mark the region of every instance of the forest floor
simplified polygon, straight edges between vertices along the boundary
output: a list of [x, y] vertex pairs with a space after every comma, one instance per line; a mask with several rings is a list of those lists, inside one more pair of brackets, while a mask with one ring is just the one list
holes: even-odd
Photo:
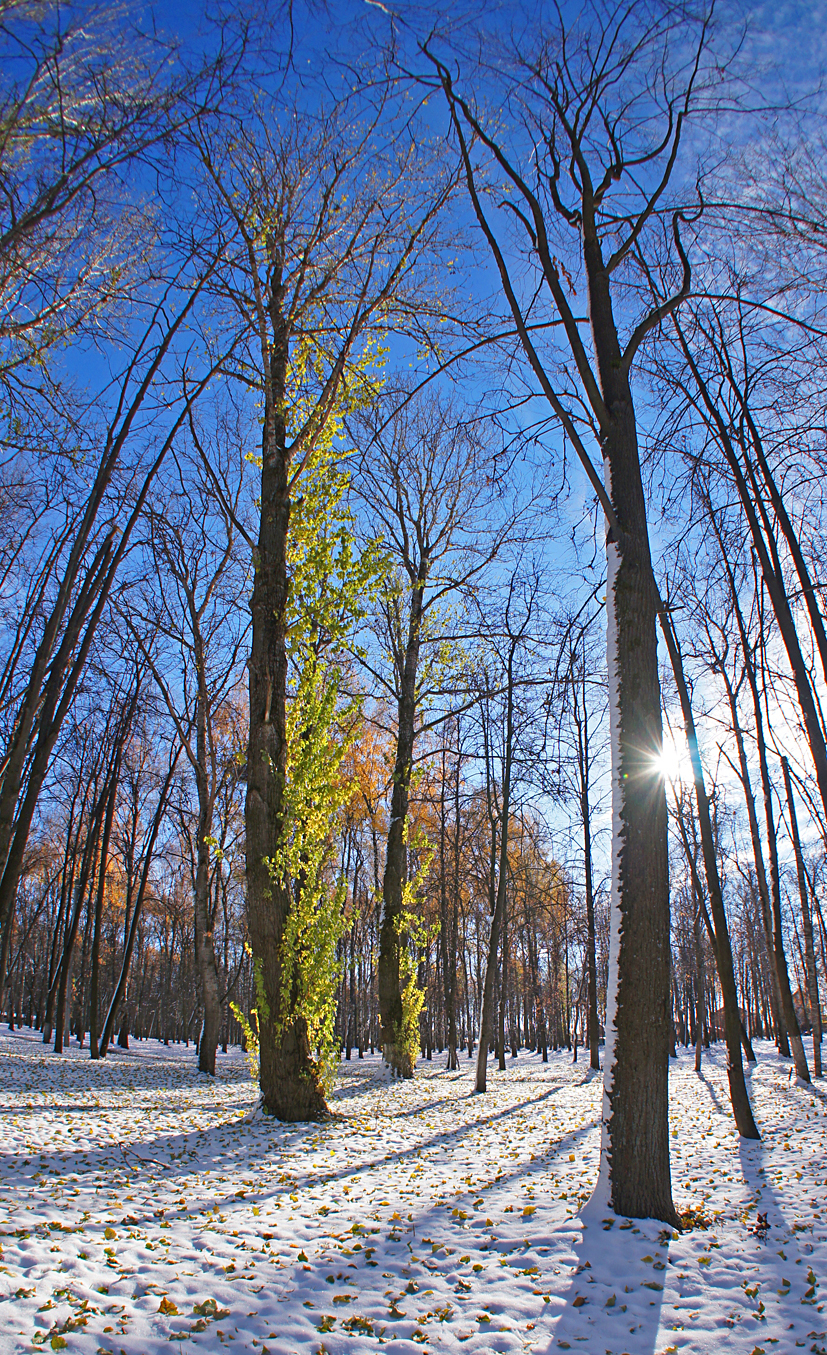
[[[61, 1058], [45, 1048], [34, 1031], [0, 1035], [0, 1244], [0, 1351], [125, 1352], [251, 1350], [272, 1355], [481, 1351], [659, 1352], [827, 1352], [827, 1089], [797, 1085], [769, 1045], [760, 1044], [750, 1087], [763, 1142], [740, 1144], [729, 1111], [722, 1050], [711, 1054], [698, 1078], [688, 1051], [671, 1069], [672, 1168], [676, 1205], [700, 1210], [711, 1226], [676, 1234], [652, 1222], [581, 1220], [578, 1211], [589, 1197], [598, 1165], [600, 1081], [565, 1055], [510, 1057], [505, 1074], [492, 1069], [486, 1097], [472, 1095], [472, 1063], [450, 1075], [440, 1059], [420, 1064], [413, 1082], [391, 1084], [376, 1057], [342, 1063], [329, 1124], [288, 1127], [253, 1114], [257, 1095], [239, 1051], [220, 1057], [215, 1081], [195, 1072], [193, 1050], [143, 1041], [96, 1064], [74, 1046]], [[769, 1231], [756, 1234], [757, 1212], [768, 1213]]]

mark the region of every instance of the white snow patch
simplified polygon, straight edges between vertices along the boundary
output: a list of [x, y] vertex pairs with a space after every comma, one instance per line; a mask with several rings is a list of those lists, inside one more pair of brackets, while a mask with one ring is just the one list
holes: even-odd
[[[521, 1055], [501, 1075], [493, 1064], [485, 1096], [473, 1095], [474, 1061], [449, 1074], [440, 1063], [420, 1063], [413, 1081], [386, 1083], [378, 1057], [343, 1064], [329, 1124], [294, 1126], [248, 1115], [259, 1099], [239, 1052], [219, 1057], [217, 1078], [208, 1082], [197, 1075], [194, 1051], [144, 1041], [97, 1064], [75, 1046], [60, 1058], [25, 1030], [0, 1037], [0, 1107], [4, 1118], [0, 1170], [0, 1352], [66, 1348], [69, 1353], [248, 1350], [271, 1355], [441, 1352], [680, 1352], [827, 1351], [827, 1188], [827, 1097], [821, 1087], [798, 1086], [769, 1046], [759, 1042], [750, 1091], [764, 1141], [743, 1145], [735, 1133], [727, 1096], [724, 1050], [712, 1051], [699, 1078], [689, 1050], [670, 1066], [673, 1175], [677, 1207], [699, 1206], [712, 1225], [677, 1236], [652, 1221], [609, 1219], [585, 1224], [581, 1213], [598, 1171], [601, 1085], [567, 1054]], [[758, 1212], [769, 1214], [769, 1233], [755, 1233]]]

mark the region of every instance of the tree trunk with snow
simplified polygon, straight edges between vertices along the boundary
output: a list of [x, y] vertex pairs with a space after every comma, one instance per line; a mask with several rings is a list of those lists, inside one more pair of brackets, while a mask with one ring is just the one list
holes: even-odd
[[601, 1175], [606, 1178], [610, 1205], [620, 1215], [656, 1217], [677, 1227], [678, 1221], [672, 1200], [668, 1134], [669, 978], [669, 895], [666, 796], [657, 763], [663, 741], [657, 657], [657, 600], [652, 573], [631, 390], [621, 371], [607, 371], [606, 403], [612, 421], [602, 443], [607, 482], [623, 541], [608, 539], [608, 650], [612, 759], [613, 834], [610, 955], [607, 1007]]

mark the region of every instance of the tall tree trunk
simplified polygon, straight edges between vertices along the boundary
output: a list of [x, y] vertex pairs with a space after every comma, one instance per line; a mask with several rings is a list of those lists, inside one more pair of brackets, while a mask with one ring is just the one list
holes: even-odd
[[817, 969], [813, 938], [812, 917], [809, 905], [808, 886], [797, 822], [796, 812], [788, 761], [784, 756], [782, 763], [790, 822], [791, 834], [794, 848], [801, 905], [804, 940], [804, 954], [807, 995], [813, 1038], [814, 1073], [816, 1078], [822, 1077], [821, 1043], [822, 1031]]
[[97, 857], [103, 817], [110, 797], [110, 781], [117, 755], [113, 747], [108, 767], [104, 775], [104, 783], [93, 807], [87, 829], [87, 834], [81, 861], [81, 869], [75, 889], [75, 904], [67, 923], [58, 985], [55, 1027], [55, 1053], [63, 1053], [64, 1035], [68, 1017], [67, 997], [70, 993], [69, 986], [71, 964], [80, 918], [91, 878], [94, 885], [94, 868]]
[[[500, 939], [504, 922], [506, 903], [513, 740], [513, 671], [514, 647], [510, 646], [507, 673], [506, 712], [504, 738], [500, 825], [499, 866], [496, 891], [490, 929], [481, 1004], [479, 1042], [477, 1055], [475, 1091], [482, 1094], [487, 1088], [487, 1064], [490, 1044], [494, 1033], [494, 1004]], [[495, 817], [491, 815], [492, 835], [495, 830]], [[496, 857], [492, 855], [492, 867]]]
[[[149, 881], [149, 875], [159, 832], [165, 813], [174, 775], [181, 752], [179, 743], [173, 753], [168, 771], [163, 784], [144, 850], [144, 857], [131, 917], [125, 940], [121, 966], [107, 1013], [100, 1039], [99, 1058], [105, 1057], [114, 1032], [115, 1022], [126, 991], [133, 950], [138, 934], [138, 925]], [[125, 1013], [118, 1040], [119, 1047], [128, 1047], [128, 1021]]]
[[221, 1015], [220, 995], [210, 908], [210, 850], [209, 837], [212, 825], [212, 811], [209, 789], [205, 787], [200, 793], [200, 804], [197, 828], [198, 838], [194, 898], [194, 914], [195, 948], [204, 1014], [204, 1018], [198, 1049], [199, 1071], [214, 1076]]
[[722, 993], [727, 1053], [727, 1069], [732, 1107], [739, 1134], [747, 1139], [759, 1139], [760, 1135], [753, 1117], [745, 1082], [741, 1052], [742, 1027], [731, 947], [722, 893], [708, 800], [705, 786], [693, 713], [684, 671], [680, 649], [670, 616], [664, 607], [661, 611], [661, 622], [679, 695], [692, 767], [703, 857], [713, 923], [717, 964]]
[[55, 1032], [54, 1053], [63, 1053], [68, 1018], [67, 997], [70, 993], [69, 986], [74, 948], [80, 918], [85, 899], [92, 853], [91, 847], [88, 843], [85, 849], [81, 873], [75, 889], [75, 903], [68, 921], [60, 965], [56, 999]]
[[[612, 914], [607, 1002], [601, 1177], [608, 1177], [609, 1204], [621, 1216], [656, 1217], [676, 1227], [678, 1221], [672, 1200], [668, 1127], [669, 991], [669, 892], [665, 787], [655, 768], [663, 744], [656, 634], [657, 603], [651, 564], [631, 391], [624, 376], [607, 372], [603, 391], [612, 420], [602, 439], [607, 482], [623, 541], [609, 537], [607, 610], [613, 793]], [[606, 335], [603, 344], [621, 369], [619, 346]]]
[[401, 1040], [404, 1020], [400, 979], [400, 948], [407, 944], [403, 919], [405, 886], [407, 882], [407, 855], [406, 832], [415, 735], [416, 705], [416, 683], [420, 648], [422, 604], [428, 569], [427, 557], [423, 555], [418, 578], [411, 592], [408, 633], [399, 685], [397, 709], [397, 737], [383, 888], [378, 967], [378, 999], [384, 1057], [394, 1074], [405, 1079], [413, 1076], [413, 1059]]
[[454, 780], [454, 846], [450, 881], [448, 873], [446, 790], [447, 774], [446, 761], [443, 755], [443, 774], [441, 782], [440, 884], [441, 920], [440, 939], [445, 1008], [447, 1055], [447, 1070], [454, 1071], [458, 1070], [456, 997], [457, 989], [457, 948], [460, 852], [460, 804], [461, 758], [458, 751]]
[[[612, 303], [611, 274], [638, 240], [638, 225], [621, 248], [602, 201], [611, 181], [627, 172], [620, 156], [610, 170], [602, 162], [595, 182], [586, 122], [571, 113], [577, 107], [599, 107], [609, 87], [595, 65], [581, 86], [566, 87], [571, 70], [543, 84], [540, 96], [551, 125], [534, 149], [524, 179], [515, 162], [484, 128], [467, 101], [456, 95], [449, 69], [435, 62], [451, 112], [475, 215], [496, 261], [500, 279], [524, 351], [548, 403], [570, 439], [605, 512], [607, 524], [607, 645], [611, 720], [613, 825], [610, 960], [607, 1006], [600, 1176], [593, 1198], [594, 1211], [610, 1208], [625, 1216], [654, 1217], [676, 1227], [669, 1160], [668, 1085], [670, 1018], [668, 837], [665, 786], [656, 769], [662, 752], [662, 726], [657, 647], [657, 589], [652, 571], [630, 370], [640, 343], [688, 295], [692, 271], [675, 231], [684, 274], [681, 289], [642, 318], [622, 349]], [[521, 198], [527, 246], [537, 260], [563, 327], [572, 360], [565, 370], [578, 378], [581, 407], [589, 406], [600, 443], [604, 472], [601, 482], [565, 400], [560, 398], [535, 346], [504, 254], [479, 193], [464, 127], [471, 127]], [[551, 249], [545, 202], [556, 218], [579, 230], [594, 362], [585, 348], [580, 320], [571, 311], [560, 264]], [[641, 226], [651, 212], [675, 165], [683, 114], [665, 133], [672, 148], [662, 184], [642, 209]], [[567, 207], [556, 189], [562, 163], [571, 164], [576, 206]], [[545, 176], [542, 198], [533, 186], [537, 172]]]
[[211, 905], [210, 843], [212, 832], [216, 771], [210, 752], [208, 725], [210, 714], [210, 694], [207, 688], [206, 665], [200, 613], [188, 595], [197, 680], [196, 735], [196, 761], [195, 770], [199, 808], [197, 828], [194, 910], [195, 949], [204, 1015], [198, 1049], [199, 1071], [214, 1077], [221, 1018], [221, 1000], [214, 941], [214, 909]]
[[[721, 661], [717, 667], [725, 683], [739, 758], [740, 775], [748, 816], [760, 907], [760, 912], [771, 962], [771, 978], [770, 997], [774, 1023], [780, 1048], [785, 1057], [789, 1057], [789, 1047], [783, 1017], [778, 972], [772, 938], [772, 924], [771, 905], [756, 808], [747, 759], [743, 732], [740, 723], [735, 692]], [[745, 632], [742, 637], [742, 645], [747, 639]]]
[[[756, 718], [755, 732], [762, 781], [767, 838], [770, 861], [770, 880], [773, 922], [773, 951], [778, 978], [783, 1020], [797, 1074], [803, 1081], [809, 1082], [809, 1072], [792, 996], [784, 940], [777, 838], [773, 801], [773, 790], [768, 763], [760, 695], [757, 680], [754, 681], [754, 695]], [[747, 661], [749, 670], [753, 663], [750, 655]]]
[[95, 901], [91, 963], [89, 1012], [90, 1058], [96, 1061], [99, 1057], [99, 1038], [100, 1016], [99, 1008], [100, 956], [103, 905], [105, 893], [109, 851], [117, 799], [124, 746], [138, 700], [139, 686], [136, 682], [136, 689], [125, 718], [116, 734], [116, 752], [110, 781], [102, 834]]
[[780, 1007], [778, 1033], [779, 1051], [783, 1057], [791, 1057], [790, 1043], [798, 1039], [800, 1046], [800, 1035], [791, 998], [781, 922], [780, 879], [771, 782], [767, 758], [762, 706], [752, 646], [749, 641], [733, 575], [723, 547], [722, 538], [715, 527], [726, 569], [741, 642], [745, 669], [753, 705], [756, 745], [758, 751], [770, 869], [769, 892], [772, 917], [765, 925], [768, 929], [768, 947], [771, 959], [774, 981]]
[[589, 795], [589, 761], [590, 753], [587, 698], [587, 673], [584, 653], [581, 688], [582, 700], [582, 717], [577, 719], [578, 759], [578, 770], [580, 786], [580, 806], [584, 848], [584, 865], [587, 932], [587, 954], [588, 988], [587, 992], [588, 1014], [587, 1035], [590, 1053], [590, 1067], [594, 1070], [599, 1070], [599, 1028], [597, 1000], [596, 936], [594, 902], [592, 850]]
[[[1, 1004], [7, 986], [9, 987], [11, 1000], [11, 975], [9, 971], [9, 958], [14, 924], [15, 910], [12, 906], [7, 912], [2, 928], [2, 945], [0, 945], [0, 1004]], [[10, 1029], [13, 1029], [13, 1016], [10, 1014]], [[2, 1013], [2, 1004], [0, 1006], [0, 1013]]]
[[695, 1011], [695, 1072], [700, 1074], [702, 1067], [702, 1057], [705, 1011], [705, 981], [703, 948], [700, 924], [701, 916], [701, 900], [697, 897], [694, 879], [693, 880], [693, 894], [695, 894], [695, 913], [693, 927], [696, 978]]
[[257, 1010], [260, 1034], [260, 1083], [263, 1105], [270, 1114], [289, 1122], [320, 1119], [327, 1110], [319, 1069], [312, 1055], [306, 1021], [294, 1013], [295, 994], [282, 992], [282, 949], [284, 930], [292, 902], [291, 883], [269, 868], [268, 862], [278, 856], [285, 824], [285, 778], [287, 762], [287, 666], [288, 544], [291, 510], [290, 483], [291, 459], [286, 426], [287, 373], [289, 360], [287, 322], [281, 311], [281, 285], [276, 264], [271, 282], [273, 339], [265, 383], [266, 393], [262, 443], [260, 521], [251, 607], [252, 635], [249, 668], [249, 730], [245, 816], [247, 905], [258, 992]]
[[509, 948], [508, 925], [508, 896], [506, 887], [501, 922], [501, 952], [497, 1036], [497, 1048], [498, 1070], [502, 1072], [506, 1071], [505, 1045], [506, 1041], [506, 1010], [508, 994], [509, 969], [508, 960]]
[[787, 591], [772, 522], [745, 444], [737, 451], [726, 422], [707, 384], [701, 375], [684, 335], [676, 322], [681, 345], [706, 410], [707, 425], [715, 437], [729, 467], [744, 513], [776, 620], [791, 668], [823, 805], [827, 814], [827, 746], [807, 666], [801, 649], [792, 609]]

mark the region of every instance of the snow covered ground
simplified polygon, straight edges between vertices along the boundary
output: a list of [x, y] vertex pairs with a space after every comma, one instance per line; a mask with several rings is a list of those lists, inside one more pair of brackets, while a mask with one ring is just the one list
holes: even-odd
[[[584, 1227], [577, 1213], [590, 1194], [597, 1166], [600, 1082], [564, 1056], [510, 1058], [507, 1073], [492, 1072], [486, 1097], [472, 1095], [472, 1063], [449, 1075], [440, 1062], [420, 1063], [413, 1083], [389, 1084], [377, 1058], [343, 1063], [330, 1124], [290, 1128], [249, 1114], [257, 1099], [241, 1055], [222, 1056], [215, 1082], [196, 1074], [193, 1051], [144, 1042], [94, 1065], [83, 1050], [56, 1058], [31, 1031], [0, 1035], [0, 1105], [3, 1115], [0, 1172], [0, 1352], [48, 1349], [138, 1355], [177, 1350], [361, 1353], [484, 1351], [686, 1352], [827, 1352], [827, 1091], [799, 1086], [766, 1044], [750, 1083], [763, 1143], [740, 1146], [729, 1111], [722, 1054], [712, 1055], [697, 1079], [688, 1054], [673, 1065], [671, 1087], [675, 1202], [701, 1211], [711, 1225], [676, 1235], [656, 1224], [611, 1219]], [[769, 1231], [756, 1234], [757, 1212], [768, 1213]]]

